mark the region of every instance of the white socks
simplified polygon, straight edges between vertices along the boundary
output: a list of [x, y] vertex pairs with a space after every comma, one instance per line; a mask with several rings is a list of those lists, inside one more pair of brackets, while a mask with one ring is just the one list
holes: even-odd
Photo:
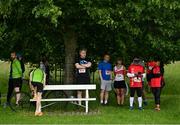
[[103, 103], [106, 104], [109, 102], [106, 100], [105, 101], [101, 100], [100, 103], [103, 104]]
[[103, 100], [101, 100], [100, 103], [103, 104]]
[[133, 107], [134, 97], [130, 97], [130, 107]]
[[138, 97], [139, 108], [140, 107], [142, 107], [142, 97]]

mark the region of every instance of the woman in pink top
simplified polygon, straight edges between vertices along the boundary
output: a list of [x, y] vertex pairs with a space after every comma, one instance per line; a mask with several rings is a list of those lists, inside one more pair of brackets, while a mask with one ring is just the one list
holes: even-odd
[[124, 104], [125, 90], [126, 87], [125, 80], [126, 69], [124, 65], [123, 64], [122, 60], [120, 59], [118, 59], [116, 63], [116, 66], [114, 68], [114, 77], [115, 75], [114, 82], [114, 89], [115, 87], [117, 97], [117, 101], [118, 105], [122, 105]]

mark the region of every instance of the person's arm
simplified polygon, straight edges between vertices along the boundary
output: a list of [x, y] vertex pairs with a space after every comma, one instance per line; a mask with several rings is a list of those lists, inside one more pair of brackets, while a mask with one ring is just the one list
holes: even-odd
[[110, 78], [112, 81], [113, 79], [113, 71], [111, 71]]
[[130, 78], [135, 77], [135, 74], [130, 72], [130, 69], [128, 69], [127, 77], [128, 76]]
[[135, 74], [133, 73], [127, 73], [127, 76], [130, 78], [135, 77]]
[[152, 70], [152, 77], [155, 78], [160, 78], [161, 76], [160, 68], [158, 66], [158, 72], [157, 73], [153, 73], [154, 67]]
[[161, 77], [161, 73], [155, 73], [157, 74], [152, 74], [152, 77], [155, 78], [160, 78]]
[[89, 68], [93, 65], [92, 64], [91, 62], [86, 63], [88, 64], [84, 64], [80, 65], [83, 66], [87, 68]]
[[113, 76], [115, 77], [112, 79], [115, 79], [116, 75], [115, 70], [115, 66], [112, 73], [115, 74]]
[[98, 71], [101, 82], [103, 79], [102, 74], [102, 70], [103, 68], [101, 63], [99, 63], [98, 66]]
[[100, 79], [103, 80], [102, 74], [102, 70], [98, 70]]
[[125, 65], [124, 67], [123, 65], [124, 69], [124, 75], [125, 77], [127, 73]]
[[29, 85], [29, 86], [32, 92], [33, 90], [34, 92], [34, 89], [31, 83], [32, 81], [32, 76], [33, 70], [30, 74]]
[[146, 77], [146, 71], [144, 67], [144, 73], [143, 71], [142, 78], [145, 79]]
[[81, 65], [78, 63], [75, 64], [76, 69], [82, 69], [87, 68], [85, 66]]
[[146, 77], [146, 73], [143, 73], [142, 76], [144, 80]]

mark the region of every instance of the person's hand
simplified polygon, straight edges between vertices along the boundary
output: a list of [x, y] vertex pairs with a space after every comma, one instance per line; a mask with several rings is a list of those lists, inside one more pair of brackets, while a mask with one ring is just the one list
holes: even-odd
[[82, 64], [80, 65], [84, 67], [84, 68], [88, 67], [87, 64]]
[[103, 79], [100, 75], [100, 79], [102, 83]]
[[114, 83], [114, 79], [111, 79], [111, 82]]
[[31, 94], [33, 97], [35, 93], [34, 90], [31, 90]]
[[136, 73], [135, 72], [134, 77], [138, 77], [138, 74]]

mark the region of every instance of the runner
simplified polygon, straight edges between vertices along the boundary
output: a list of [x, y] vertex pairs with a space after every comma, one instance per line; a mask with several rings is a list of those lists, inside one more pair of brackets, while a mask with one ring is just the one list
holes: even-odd
[[7, 101], [7, 105], [11, 104], [10, 103], [10, 100], [14, 89], [16, 93], [19, 93], [17, 94], [16, 95], [16, 104], [18, 107], [20, 98], [20, 93], [17, 92], [20, 92], [20, 89], [22, 85], [22, 76], [23, 72], [22, 74], [21, 64], [19, 60], [17, 59], [16, 52], [12, 52], [11, 55], [11, 61], [10, 70], [10, 74], [8, 86]]
[[98, 64], [99, 75], [101, 80], [101, 89], [100, 98], [100, 102], [103, 106], [103, 104], [106, 105], [108, 104], [109, 92], [110, 91], [112, 90], [111, 84], [112, 82], [112, 65], [109, 63], [110, 59], [110, 55], [106, 54], [104, 56], [104, 60]]
[[160, 100], [161, 90], [162, 84], [161, 86], [162, 82], [162, 76], [160, 68], [160, 63], [158, 60], [153, 68], [151, 74], [152, 72], [151, 77], [151, 82], [150, 86], [151, 84], [151, 89], [154, 96], [155, 102], [155, 106], [156, 104], [155, 110], [160, 111]]
[[134, 108], [133, 106], [135, 93], [136, 91], [138, 98], [139, 108], [137, 109], [141, 110], [143, 109], [142, 106], [142, 82], [143, 76], [145, 79], [145, 75], [144, 68], [140, 63], [141, 60], [137, 58], [136, 57], [133, 61], [133, 63], [129, 66], [127, 75], [130, 79], [130, 110], [133, 110]]
[[43, 89], [46, 83], [46, 76], [45, 72], [41, 69], [40, 70], [39, 66], [36, 66], [36, 70], [35, 68], [30, 74], [30, 87], [34, 95], [34, 98], [32, 99], [36, 100], [36, 107], [35, 116], [42, 116], [43, 114], [41, 110], [41, 101]]
[[[78, 84], [90, 84], [90, 69], [89, 69], [91, 66], [92, 65], [89, 59], [86, 58], [87, 52], [87, 50], [85, 49], [81, 49], [79, 52], [79, 56], [76, 60], [75, 64], [76, 72], [76, 76]], [[82, 91], [78, 91], [77, 93], [77, 97], [80, 98], [82, 98]], [[79, 105], [81, 105], [81, 101], [79, 101]]]
[[118, 59], [116, 63], [116, 66], [114, 68], [114, 77], [115, 75], [114, 83], [114, 87], [116, 91], [117, 99], [117, 103], [118, 105], [122, 105], [124, 104], [125, 90], [126, 87], [125, 80], [126, 69], [124, 65], [123, 64], [122, 60], [120, 59]]

